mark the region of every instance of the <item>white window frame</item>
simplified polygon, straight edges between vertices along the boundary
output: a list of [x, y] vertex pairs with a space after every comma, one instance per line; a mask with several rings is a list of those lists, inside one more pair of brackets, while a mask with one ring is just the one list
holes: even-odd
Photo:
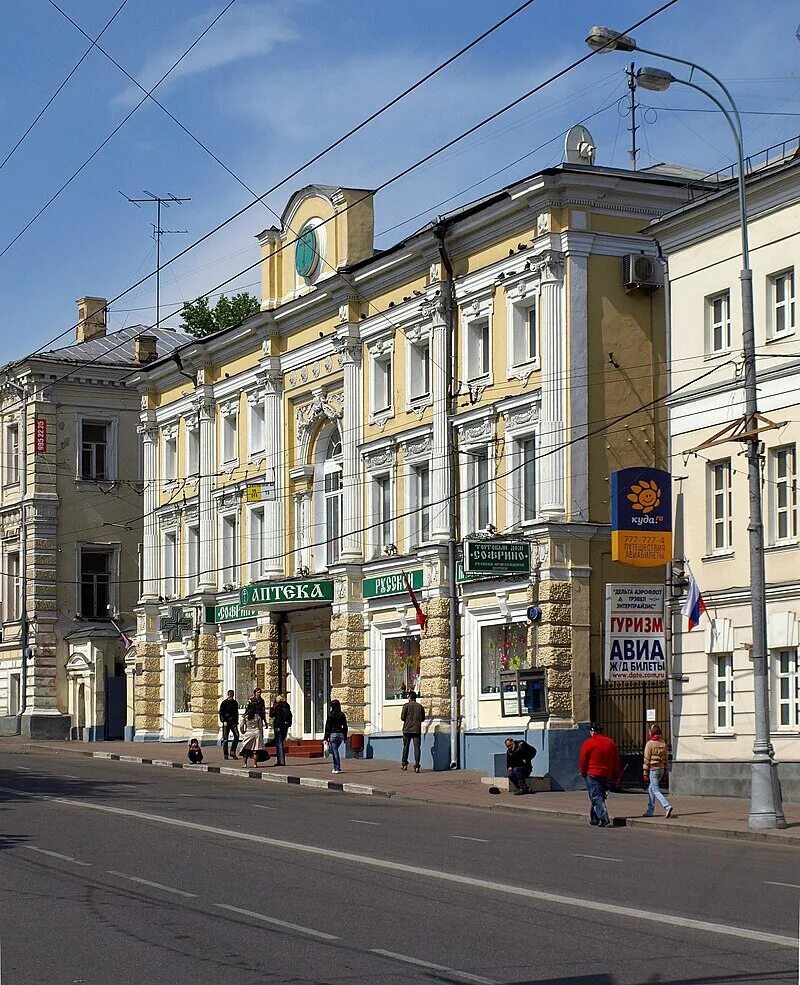
[[[373, 473], [370, 478], [371, 517], [371, 528], [374, 557], [381, 556], [384, 552], [384, 548], [390, 544], [396, 544], [394, 481], [391, 472], [383, 471]], [[388, 517], [384, 511], [388, 504]], [[389, 499], [387, 504], [384, 490]]]
[[178, 474], [178, 443], [177, 434], [174, 428], [163, 430], [163, 477], [165, 482], [172, 482], [177, 480]]
[[[119, 570], [120, 544], [115, 544], [88, 542], [76, 544], [75, 564], [76, 568], [76, 610], [84, 619], [92, 621], [109, 621], [119, 609]], [[106, 553], [110, 556], [109, 573], [109, 585], [108, 598], [109, 610], [107, 615], [90, 616], [82, 611], [83, 563], [83, 553]]]
[[[464, 336], [465, 342], [465, 365], [467, 382], [471, 384], [488, 384], [492, 378], [492, 318], [490, 311], [480, 313], [466, 320]], [[477, 366], [475, 362], [478, 349], [480, 353], [480, 358]], [[477, 337], [480, 325], [480, 337]], [[485, 325], [485, 335], [483, 329]]]
[[[706, 346], [705, 350], [707, 355], [712, 356], [729, 352], [732, 346], [731, 325], [731, 291], [727, 289], [705, 297]], [[721, 344], [718, 348], [715, 344], [715, 333], [718, 329], [721, 337]], [[720, 309], [720, 317], [717, 317], [716, 307], [719, 303]]]
[[183, 550], [184, 557], [183, 564], [185, 575], [186, 594], [190, 595], [197, 591], [199, 583], [199, 557], [200, 525], [199, 520], [191, 520], [186, 523]]
[[391, 412], [393, 405], [393, 354], [389, 352], [378, 356], [373, 356], [371, 361], [372, 389], [372, 414], [376, 416]]
[[[237, 511], [228, 511], [219, 514], [219, 528], [218, 535], [220, 564], [219, 569], [219, 584], [222, 589], [228, 583], [238, 588], [240, 580], [239, 535], [240, 518]], [[227, 548], [229, 541], [226, 536], [226, 531], [232, 526], [233, 534], [230, 540], [230, 552]]]
[[[77, 414], [76, 419], [76, 477], [78, 481], [92, 482], [101, 481], [109, 482], [117, 480], [118, 444], [118, 417], [114, 415]], [[84, 478], [82, 473], [83, 441], [83, 429], [84, 423], [102, 425], [107, 427], [106, 478], [99, 480], [88, 477]]]
[[[727, 734], [735, 732], [735, 677], [733, 663], [733, 651], [711, 653], [711, 731], [715, 733]], [[721, 701], [719, 695], [719, 683], [725, 683], [725, 696]], [[725, 717], [725, 724], [720, 724], [720, 714], [721, 710]]]
[[[731, 458], [710, 462], [708, 466], [709, 536], [709, 554], [730, 554], [733, 550], [733, 476]], [[722, 530], [725, 535], [723, 544], [717, 544], [717, 530]], [[721, 476], [723, 481], [719, 482]]]
[[266, 525], [266, 508], [261, 504], [250, 507], [247, 516], [247, 564], [250, 581], [257, 581], [263, 576], [265, 563]]
[[239, 458], [238, 407], [234, 406], [230, 408], [224, 408], [221, 413], [220, 420], [222, 466], [228, 466], [237, 465]]
[[198, 422], [185, 419], [186, 465], [186, 473], [187, 477], [195, 477], [199, 478], [200, 464], [200, 431]]
[[[4, 594], [3, 617], [5, 622], [18, 622], [21, 618], [21, 578], [20, 555], [18, 542], [4, 546]], [[15, 563], [17, 569], [11, 570]]]
[[[800, 652], [797, 647], [783, 647], [772, 650], [772, 689], [771, 704], [773, 708], [774, 726], [776, 730], [797, 732], [800, 728]], [[787, 654], [788, 662], [788, 671], [781, 672], [781, 657]], [[788, 722], [782, 722], [783, 708], [787, 709]], [[782, 696], [782, 686], [785, 682], [787, 695]]]
[[[797, 479], [797, 466], [796, 445], [791, 444], [770, 449], [770, 486], [772, 509], [771, 540], [774, 545], [797, 542], [798, 522]], [[781, 534], [781, 518], [785, 518], [786, 532]], [[785, 462], [785, 471], [781, 476], [782, 462]], [[781, 506], [782, 493], [785, 498], [785, 505]]]
[[8, 486], [20, 484], [20, 464], [19, 421], [14, 421], [6, 425], [4, 437], [4, 449], [5, 467], [3, 471], [4, 477], [4, 484]]
[[409, 525], [411, 529], [411, 541], [416, 547], [431, 541], [432, 531], [431, 483], [431, 463], [429, 459], [412, 463], [409, 469], [409, 499], [413, 513], [409, 519]]
[[248, 400], [248, 456], [250, 460], [261, 458], [265, 455], [266, 447], [266, 405], [263, 396], [255, 396]]
[[[408, 403], [410, 407], [427, 404], [432, 401], [431, 352], [430, 336], [426, 335], [415, 341], [407, 340], [408, 351], [407, 370]], [[421, 388], [416, 386], [418, 380], [422, 381]]]
[[[770, 338], [775, 339], [784, 338], [794, 334], [796, 327], [796, 304], [794, 267], [790, 267], [768, 276], [768, 295]], [[781, 284], [785, 286], [785, 295], [783, 300], [778, 301], [778, 291]], [[783, 328], [779, 329], [778, 323], [782, 316], [783, 322]]]
[[[465, 492], [467, 522], [462, 521], [463, 535], [478, 533], [494, 523], [495, 509], [494, 483], [492, 481], [492, 469], [494, 458], [494, 443], [490, 441], [484, 444], [476, 444], [460, 450], [462, 461], [462, 479]], [[485, 496], [486, 523], [480, 524], [481, 503]], [[481, 463], [485, 458], [486, 464], [486, 476], [481, 475], [482, 470]], [[485, 480], [481, 488], [475, 488], [478, 482]]]
[[[541, 348], [541, 326], [539, 293], [535, 292], [531, 296], [519, 301], [508, 300], [508, 324], [510, 328], [510, 336], [508, 340], [510, 352], [510, 370], [517, 371], [524, 370], [527, 374], [540, 368]], [[533, 312], [535, 320], [533, 350], [530, 345], [530, 316]]]
[[167, 599], [178, 596], [179, 570], [179, 555], [180, 545], [177, 527], [170, 527], [162, 530], [161, 560], [161, 587], [163, 597]]

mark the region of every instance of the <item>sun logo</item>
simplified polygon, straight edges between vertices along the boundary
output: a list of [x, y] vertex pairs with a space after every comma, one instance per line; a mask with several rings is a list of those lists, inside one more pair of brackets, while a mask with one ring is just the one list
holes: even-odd
[[650, 513], [660, 505], [661, 493], [658, 484], [653, 480], [641, 480], [631, 486], [631, 491], [626, 498], [633, 504], [632, 509], [646, 514]]

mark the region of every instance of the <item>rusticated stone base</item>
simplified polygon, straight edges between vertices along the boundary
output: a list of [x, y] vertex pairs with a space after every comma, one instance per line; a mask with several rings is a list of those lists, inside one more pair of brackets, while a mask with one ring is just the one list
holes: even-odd
[[215, 634], [201, 634], [198, 638], [197, 651], [192, 674], [191, 691], [192, 730], [196, 732], [218, 731], [219, 726], [218, 711], [221, 683], [217, 638]]
[[339, 700], [347, 717], [351, 730], [363, 729], [366, 719], [365, 689], [366, 681], [366, 663], [367, 655], [364, 644], [364, 621], [361, 613], [346, 613], [333, 614], [331, 621], [331, 640], [330, 644], [331, 656], [332, 697]]
[[535, 665], [546, 669], [547, 696], [550, 714], [560, 718], [573, 719], [572, 630], [572, 604], [571, 584], [567, 581], [543, 581], [531, 585], [528, 593], [531, 604], [538, 605], [542, 610], [541, 622], [529, 631], [529, 647], [535, 656]]
[[427, 606], [428, 621], [420, 641], [420, 670], [422, 699], [428, 718], [446, 719], [450, 717], [450, 656], [449, 621], [450, 603], [448, 599], [434, 598], [428, 601]]
[[154, 642], [148, 643], [137, 643], [135, 661], [137, 665], [141, 664], [142, 672], [135, 677], [135, 727], [137, 731], [150, 732], [159, 732], [162, 728], [162, 657], [161, 644]]
[[281, 676], [279, 663], [281, 651], [286, 652], [286, 645], [280, 646], [280, 633], [284, 632], [283, 626], [276, 621], [271, 621], [259, 627], [255, 643], [256, 675], [256, 685], [262, 689], [264, 699], [268, 707], [276, 697], [280, 684]]

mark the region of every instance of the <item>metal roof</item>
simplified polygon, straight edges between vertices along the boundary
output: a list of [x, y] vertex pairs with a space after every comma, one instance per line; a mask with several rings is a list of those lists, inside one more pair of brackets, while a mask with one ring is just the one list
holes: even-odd
[[91, 340], [39, 353], [31, 357], [51, 361], [81, 363], [93, 363], [98, 365], [126, 367], [140, 365], [135, 358], [135, 339], [142, 335], [156, 338], [159, 359], [169, 354], [183, 344], [193, 341], [193, 337], [179, 331], [161, 327], [153, 328], [142, 325], [133, 325]]

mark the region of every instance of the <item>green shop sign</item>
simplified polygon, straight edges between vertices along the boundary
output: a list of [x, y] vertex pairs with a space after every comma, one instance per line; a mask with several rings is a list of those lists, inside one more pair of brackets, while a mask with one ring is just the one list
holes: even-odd
[[456, 580], [457, 584], [461, 584], [495, 579], [507, 577], [512, 577], [517, 579], [524, 578], [526, 573], [521, 575], [519, 572], [506, 571], [469, 573], [464, 572], [463, 562], [459, 560], [456, 563]]
[[233, 602], [212, 606], [206, 607], [206, 622], [221, 623], [237, 621], [258, 616], [257, 610], [243, 608], [238, 602]]
[[488, 573], [493, 574], [518, 573], [529, 573], [531, 565], [531, 543], [522, 541], [465, 540], [463, 545], [464, 569], [466, 574]]
[[[362, 590], [363, 598], [368, 599], [395, 595], [407, 592], [403, 571], [394, 573], [363, 579]], [[423, 587], [423, 569], [415, 569], [405, 573], [412, 589], [416, 591]]]
[[263, 606], [272, 604], [298, 602], [332, 602], [334, 595], [333, 581], [320, 581], [265, 582], [247, 586], [240, 589], [240, 598], [239, 603], [242, 608], [256, 605]]

